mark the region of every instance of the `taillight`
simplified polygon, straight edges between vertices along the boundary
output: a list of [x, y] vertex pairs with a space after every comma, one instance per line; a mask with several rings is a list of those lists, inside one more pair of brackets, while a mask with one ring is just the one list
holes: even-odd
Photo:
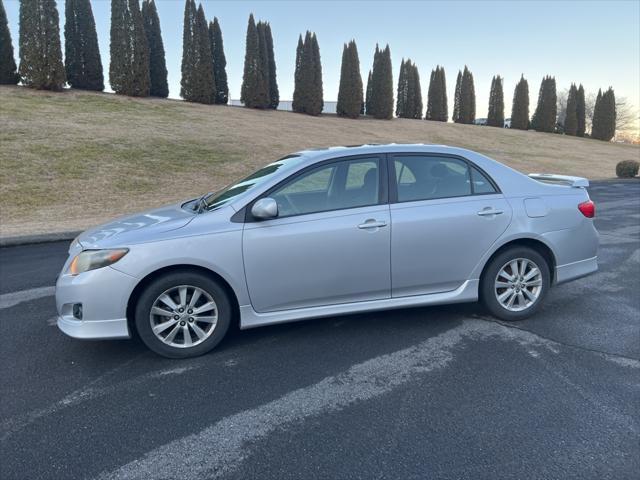
[[588, 218], [594, 218], [595, 214], [595, 204], [593, 201], [589, 200], [581, 203], [578, 206], [578, 208], [583, 215]]

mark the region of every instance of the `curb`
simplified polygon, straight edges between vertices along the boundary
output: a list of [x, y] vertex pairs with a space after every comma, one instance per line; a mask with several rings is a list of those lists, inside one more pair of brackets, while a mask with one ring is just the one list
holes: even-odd
[[57, 242], [60, 241], [68, 241], [72, 240], [83, 231], [67, 231], [65, 232], [59, 232], [42, 234], [0, 237], [0, 248], [36, 244]]

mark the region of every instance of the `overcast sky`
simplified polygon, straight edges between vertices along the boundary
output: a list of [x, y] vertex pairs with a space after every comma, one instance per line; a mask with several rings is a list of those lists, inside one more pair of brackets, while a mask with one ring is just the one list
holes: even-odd
[[[478, 118], [486, 115], [491, 78], [496, 73], [504, 77], [506, 116], [509, 116], [514, 86], [522, 72], [528, 80], [533, 111], [542, 75], [555, 75], [559, 91], [569, 87], [571, 82], [583, 83], [588, 94], [613, 85], [617, 96], [626, 96], [637, 108], [640, 103], [640, 1], [500, 2], [469, 2], [313, 1], [205, 1], [203, 3], [208, 20], [218, 16], [223, 32], [231, 99], [239, 98], [243, 66], [246, 26], [249, 13], [253, 12], [257, 20], [269, 21], [273, 31], [280, 98], [284, 100], [292, 98], [295, 52], [298, 35], [308, 29], [317, 32], [321, 52], [325, 100], [336, 100], [343, 43], [355, 37], [360, 55], [361, 71], [364, 81], [371, 64], [376, 42], [390, 45], [396, 82], [401, 59], [409, 57], [419, 66], [425, 103], [430, 71], [438, 64], [445, 66], [450, 110], [453, 106], [453, 93], [457, 71], [467, 64], [474, 75]], [[179, 98], [184, 0], [156, 0], [164, 39], [171, 97]], [[92, 0], [105, 74], [108, 78], [110, 0]], [[4, 0], [16, 54], [18, 58], [18, 0]], [[62, 36], [64, 21], [64, 0], [58, 0]]]

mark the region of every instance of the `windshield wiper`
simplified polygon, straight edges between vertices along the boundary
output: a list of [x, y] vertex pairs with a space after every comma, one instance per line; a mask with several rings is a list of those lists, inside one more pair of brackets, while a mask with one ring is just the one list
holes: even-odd
[[195, 211], [197, 211], [197, 213], [201, 213], [206, 209], [207, 205], [206, 199], [211, 195], [212, 195], [212, 192], [209, 192], [198, 198], [194, 204], [193, 209]]

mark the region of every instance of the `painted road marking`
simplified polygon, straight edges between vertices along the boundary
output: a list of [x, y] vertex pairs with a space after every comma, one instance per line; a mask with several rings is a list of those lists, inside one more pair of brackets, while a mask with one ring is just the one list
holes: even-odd
[[55, 286], [49, 286], [14, 292], [0, 295], [0, 309], [4, 309], [12, 307], [21, 303], [55, 295]]

